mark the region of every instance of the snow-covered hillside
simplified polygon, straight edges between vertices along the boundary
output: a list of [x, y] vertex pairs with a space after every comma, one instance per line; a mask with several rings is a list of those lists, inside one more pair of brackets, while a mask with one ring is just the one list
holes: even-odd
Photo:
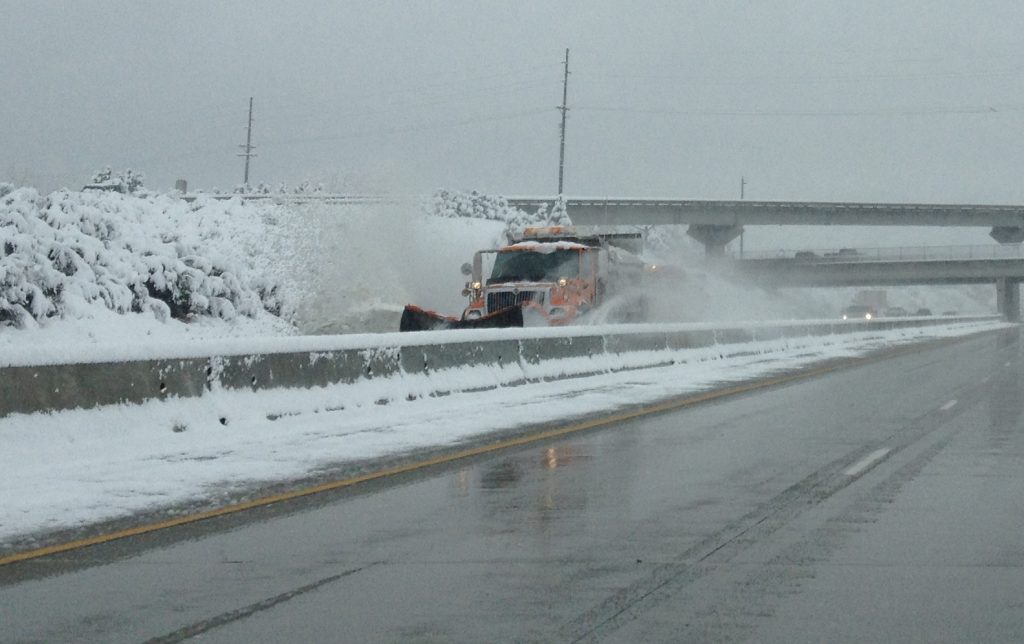
[[[317, 202], [282, 205], [257, 200], [197, 198], [194, 202], [167, 195], [141, 196], [99, 191], [60, 191], [44, 196], [34, 190], [3, 185], [0, 194], [0, 345], [17, 343], [146, 342], [210, 337], [394, 331], [404, 304], [411, 303], [455, 315], [465, 306], [460, 266], [476, 250], [501, 244], [506, 227], [568, 222], [558, 203], [536, 214], [509, 208], [503, 199], [475, 193], [439, 192], [425, 204], [403, 203], [342, 204]], [[651, 231], [647, 259], [681, 266], [680, 278], [651, 296], [656, 321], [721, 321], [831, 317], [853, 300], [857, 289], [813, 289], [766, 292], [721, 278], [703, 259], [703, 250], [679, 227]], [[994, 288], [890, 288], [889, 303], [913, 310], [923, 307], [967, 313], [992, 313]]]

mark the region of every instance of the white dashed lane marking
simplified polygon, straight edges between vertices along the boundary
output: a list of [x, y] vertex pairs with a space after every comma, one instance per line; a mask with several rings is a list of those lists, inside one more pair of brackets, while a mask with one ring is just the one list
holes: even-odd
[[851, 477], [857, 476], [878, 462], [890, 452], [892, 448], [882, 448], [873, 452], [857, 463], [845, 470], [844, 474]]

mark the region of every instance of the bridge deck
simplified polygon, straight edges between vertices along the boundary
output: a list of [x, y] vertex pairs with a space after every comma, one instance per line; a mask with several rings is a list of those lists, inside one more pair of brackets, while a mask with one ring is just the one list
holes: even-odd
[[994, 283], [1000, 280], [1016, 282], [1024, 281], [1024, 258], [1005, 259], [916, 260], [908, 261], [806, 261], [794, 259], [745, 259], [731, 262], [733, 269], [744, 278], [768, 285], [783, 287], [814, 286], [884, 286], [922, 284], [955, 284]]

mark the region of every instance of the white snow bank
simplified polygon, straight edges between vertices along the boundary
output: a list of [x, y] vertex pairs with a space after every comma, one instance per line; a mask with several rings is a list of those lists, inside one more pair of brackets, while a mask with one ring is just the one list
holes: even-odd
[[[49, 414], [16, 415], [0, 420], [0, 548], [27, 534], [78, 526], [189, 501], [220, 498], [227, 491], [306, 476], [322, 468], [356, 460], [400, 454], [423, 448], [454, 444], [481, 435], [664, 399], [833, 359], [858, 355], [884, 347], [1005, 327], [1004, 323], [992, 321], [729, 345], [672, 352], [662, 351], [548, 361], [539, 365], [484, 366], [369, 380], [351, 385], [302, 390], [216, 391], [196, 399], [178, 399]], [[580, 370], [580, 360], [600, 375], [507, 387], [500, 384]], [[483, 383], [499, 385], [494, 390], [459, 393]], [[674, 364], [637, 370], [621, 370], [666, 362], [670, 358]], [[447, 396], [433, 397], [435, 392], [454, 392]]]

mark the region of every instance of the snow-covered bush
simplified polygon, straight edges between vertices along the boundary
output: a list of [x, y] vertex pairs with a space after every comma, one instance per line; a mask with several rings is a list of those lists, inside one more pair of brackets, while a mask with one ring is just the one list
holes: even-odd
[[131, 169], [127, 169], [121, 173], [115, 174], [109, 166], [108, 166], [94, 174], [92, 182], [87, 188], [108, 190], [125, 193], [135, 193], [142, 189], [144, 180], [144, 174], [135, 172]]
[[[10, 189], [3, 187], [0, 204], [0, 326], [30, 327], [53, 317], [89, 317], [89, 307], [100, 306], [118, 313], [148, 313], [162, 320], [171, 318], [186, 321], [202, 316], [230, 320], [240, 315], [252, 317], [268, 312], [277, 316], [288, 315], [288, 306], [277, 284], [252, 263], [265, 215], [236, 201], [217, 201], [201, 199], [191, 203], [165, 196], [140, 197], [108, 191], [56, 192], [44, 197], [31, 188]], [[246, 248], [239, 231], [256, 229], [251, 235], [253, 248]]]
[[426, 207], [428, 213], [435, 216], [456, 218], [465, 217], [486, 219], [504, 222], [509, 230], [519, 230], [531, 226], [571, 225], [563, 199], [559, 198], [549, 205], [542, 205], [535, 213], [529, 213], [509, 205], [504, 197], [488, 195], [474, 191], [467, 193], [442, 190], [435, 193]]

